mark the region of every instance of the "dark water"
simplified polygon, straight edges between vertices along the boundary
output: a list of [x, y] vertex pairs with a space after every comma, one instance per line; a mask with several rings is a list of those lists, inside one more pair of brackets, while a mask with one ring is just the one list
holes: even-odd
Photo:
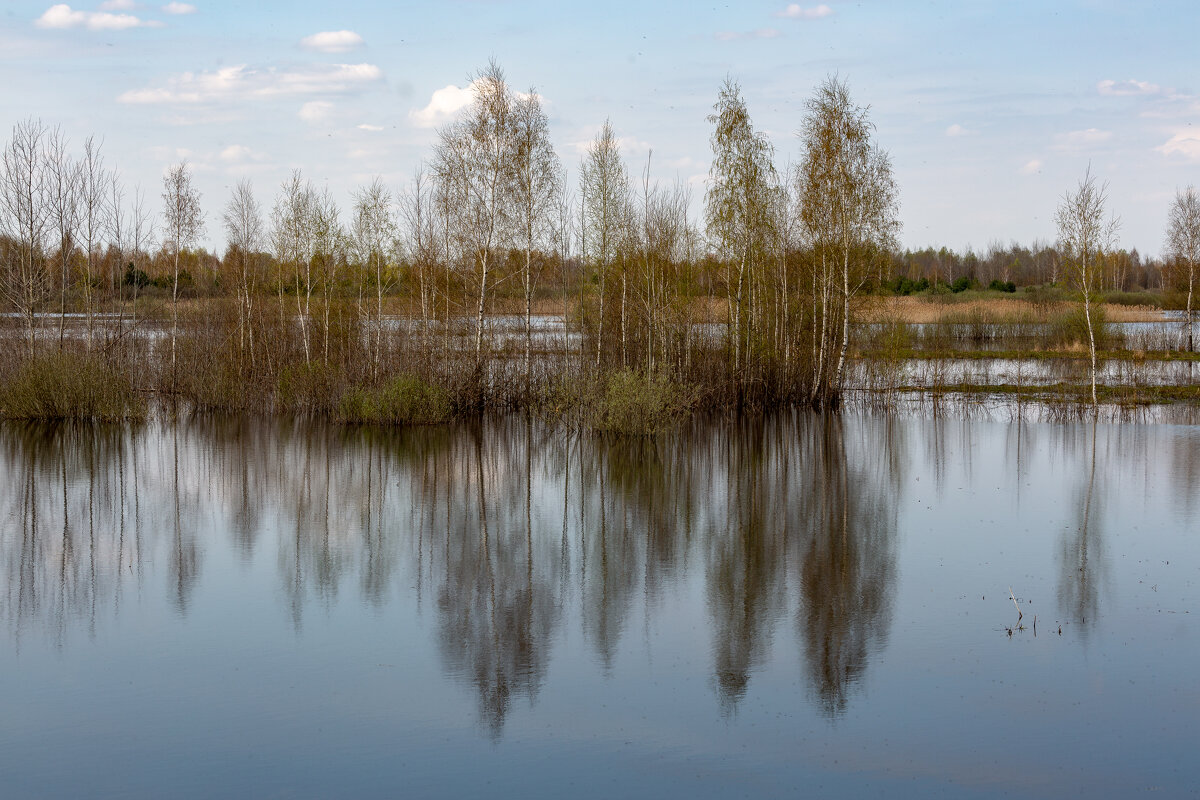
[[478, 426], [390, 432], [251, 421], [156, 423], [134, 428], [0, 426], [0, 796], [289, 797], [1103, 796], [1190, 796], [1200, 783], [1200, 428], [1163, 425], [1039, 424], [846, 416], [840, 420], [803, 415], [740, 423], [702, 423], [650, 445], [574, 436], [514, 417]]

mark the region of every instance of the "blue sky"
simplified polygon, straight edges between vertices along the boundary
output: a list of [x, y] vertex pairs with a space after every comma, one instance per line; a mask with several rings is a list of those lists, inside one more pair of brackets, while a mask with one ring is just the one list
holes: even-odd
[[495, 56], [516, 88], [535, 87], [548, 101], [553, 136], [573, 182], [583, 147], [608, 116], [619, 134], [631, 174], [640, 175], [650, 150], [653, 177], [691, 182], [699, 211], [709, 159], [707, 114], [727, 73], [740, 81], [756, 125], [772, 137], [780, 166], [799, 157], [798, 127], [813, 87], [832, 72], [848, 80], [855, 101], [871, 107], [879, 142], [891, 153], [902, 196], [903, 244], [985, 248], [989, 242], [1052, 240], [1054, 207], [1089, 166], [1110, 184], [1111, 209], [1122, 218], [1121, 245], [1159, 253], [1167, 208], [1176, 188], [1200, 182], [1200, 63], [1195, 56], [1200, 7], [1196, 2], [990, 2], [968, 0], [917, 2], [568, 3], [449, 0], [439, 3], [355, 2], [153, 2], [85, 0], [69, 4], [7, 0], [0, 12], [0, 67], [5, 129], [29, 115], [63, 128], [77, 146], [91, 132], [102, 138], [106, 161], [157, 201], [163, 168], [184, 156], [193, 164], [208, 214], [208, 246], [224, 248], [219, 213], [235, 181], [249, 176], [265, 209], [285, 176], [296, 166], [348, 205], [351, 191], [377, 174], [399, 189], [429, 153], [437, 130], [464, 98], [470, 75]]

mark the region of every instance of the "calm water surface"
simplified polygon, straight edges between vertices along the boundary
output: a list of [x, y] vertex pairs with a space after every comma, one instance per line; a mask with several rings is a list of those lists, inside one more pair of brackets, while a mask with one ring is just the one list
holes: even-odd
[[270, 422], [194, 420], [123, 428], [0, 426], [0, 796], [288, 797], [1057, 796], [1192, 796], [1200, 782], [1200, 428], [1170, 425], [1005, 423], [847, 415], [838, 420], [800, 414], [753, 422], [700, 423], [650, 444], [573, 436], [518, 417], [459, 427], [393, 432]]

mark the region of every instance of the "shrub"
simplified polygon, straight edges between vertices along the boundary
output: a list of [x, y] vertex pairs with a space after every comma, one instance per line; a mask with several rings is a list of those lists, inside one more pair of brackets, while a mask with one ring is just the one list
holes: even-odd
[[1115, 291], [1103, 294], [1103, 302], [1110, 304], [1126, 306], [1141, 306], [1162, 307], [1163, 299], [1159, 294], [1148, 292], [1131, 292]]
[[145, 409], [127, 376], [111, 367], [101, 357], [58, 352], [36, 356], [22, 364], [15, 374], [0, 390], [0, 415], [17, 419], [115, 421], [139, 418], [145, 415]]
[[448, 394], [444, 389], [431, 385], [413, 375], [400, 375], [379, 389], [352, 388], [341, 397], [340, 410], [342, 418], [349, 422], [395, 424], [434, 424], [446, 421], [450, 417], [451, 409]]
[[998, 279], [993, 279], [990, 283], [988, 287], [989, 290], [1009, 293], [1016, 293], [1016, 286], [1014, 282], [1010, 281], [1006, 282]]
[[890, 281], [884, 282], [883, 287], [898, 295], [906, 296], [928, 290], [930, 283], [925, 277], [915, 281], [907, 277], [898, 277]]
[[640, 436], [653, 434], [665, 428], [685, 410], [680, 393], [671, 381], [662, 375], [646, 376], [630, 370], [622, 370], [612, 374], [607, 381], [603, 397], [596, 412], [593, 427], [599, 430], [627, 435]]
[[1027, 286], [1023, 289], [1025, 296], [1032, 304], [1040, 308], [1045, 308], [1063, 302], [1065, 295], [1061, 288], [1052, 284]]
[[281, 371], [277, 382], [276, 403], [281, 410], [305, 413], [328, 413], [337, 408], [340, 392], [338, 391], [339, 377], [333, 368], [320, 362], [312, 362], [288, 367]]
[[[1049, 328], [1049, 335], [1052, 343], [1061, 346], [1081, 345], [1087, 346], [1089, 340], [1087, 322], [1083, 307], [1079, 306], [1052, 319]], [[1113, 335], [1108, 324], [1102, 307], [1096, 305], [1090, 310], [1097, 351], [1108, 349], [1113, 343]]]

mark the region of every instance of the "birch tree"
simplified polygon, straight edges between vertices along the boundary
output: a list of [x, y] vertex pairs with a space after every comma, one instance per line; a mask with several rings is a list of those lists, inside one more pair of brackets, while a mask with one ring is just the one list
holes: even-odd
[[[436, 190], [422, 167], [415, 174], [410, 187], [401, 197], [400, 212], [407, 230], [413, 275], [416, 279], [422, 319], [422, 345], [424, 356], [429, 358], [431, 342], [430, 338], [431, 320], [436, 313], [437, 274], [436, 270], [440, 257], [447, 255], [441, 252], [443, 237], [439, 235]], [[382, 291], [381, 285], [377, 279], [377, 288]]]
[[1106, 212], [1108, 183], [1098, 183], [1089, 166], [1074, 192], [1066, 191], [1055, 215], [1059, 250], [1064, 271], [1083, 296], [1085, 318], [1089, 341], [1091, 392], [1093, 406], [1097, 404], [1097, 356], [1092, 304], [1092, 295], [1097, 283], [1104, 256], [1115, 248], [1119, 220]]
[[12, 242], [9, 253], [0, 266], [0, 289], [19, 314], [25, 326], [28, 356], [34, 353], [37, 310], [51, 292], [49, 277], [44, 266], [46, 238], [51, 229], [51, 219], [46, 162], [43, 149], [47, 138], [47, 130], [43, 122], [30, 119], [16, 125], [0, 159], [0, 226]]
[[79, 211], [79, 180], [80, 172], [77, 162], [69, 155], [67, 138], [57, 128], [50, 132], [46, 150], [48, 186], [48, 197], [58, 259], [59, 285], [59, 350], [64, 347], [67, 297], [71, 282], [71, 259], [76, 245]]
[[[315, 193], [311, 185], [303, 179], [300, 170], [294, 170], [291, 176], [282, 185], [272, 212], [271, 242], [276, 260], [282, 270], [292, 269], [297, 316], [300, 323], [301, 335], [306, 365], [311, 361], [309, 317], [313, 284], [311, 272], [313, 253], [313, 237], [312, 224]], [[286, 275], [280, 275], [279, 296], [281, 323], [284, 317], [283, 287]]]
[[1190, 186], [1185, 190], [1177, 191], [1169, 211], [1165, 251], [1164, 255], [1176, 262], [1186, 277], [1187, 293], [1185, 326], [1187, 333], [1187, 347], [1189, 352], [1194, 352], [1194, 333], [1195, 325], [1193, 300], [1197, 267], [1200, 263], [1200, 199], [1194, 186]]
[[169, 167], [163, 178], [163, 244], [172, 261], [172, 319], [171, 342], [171, 385], [174, 392], [177, 380], [178, 298], [179, 294], [180, 258], [183, 251], [194, 246], [205, 231], [204, 215], [200, 205], [201, 195], [194, 185], [186, 160]]
[[255, 367], [255, 348], [253, 318], [253, 300], [257, 292], [259, 254], [263, 244], [264, 228], [261, 206], [255, 198], [251, 182], [244, 178], [236, 185], [224, 211], [223, 218], [227, 239], [227, 261], [232, 259], [237, 281], [239, 320], [239, 352], [243, 361], [248, 351], [251, 367]]
[[869, 109], [853, 104], [846, 82], [831, 76], [817, 88], [815, 96], [809, 100], [800, 135], [804, 150], [795, 178], [802, 228], [813, 247], [814, 361], [811, 401], [818, 406], [836, 402], [850, 337], [850, 302], [867, 278], [871, 258], [894, 247], [898, 229], [898, 192], [888, 155], [872, 141], [874, 127], [869, 118]]
[[615, 134], [610, 121], [606, 120], [601, 130], [595, 137], [581, 163], [580, 184], [582, 211], [582, 237], [585, 256], [590, 253], [598, 274], [599, 305], [596, 338], [595, 364], [597, 368], [601, 365], [603, 346], [607, 286], [628, 209], [629, 181]]
[[525, 335], [524, 368], [527, 391], [531, 373], [532, 323], [532, 301], [538, 277], [534, 272], [533, 252], [549, 243], [552, 227], [552, 220], [562, 183], [562, 167], [550, 140], [548, 120], [538, 95], [532, 87], [528, 94], [518, 97], [514, 105], [515, 168], [514, 175], [514, 217], [517, 242], [524, 252], [524, 262], [522, 272], [525, 313]]
[[84, 142], [83, 155], [79, 163], [79, 181], [78, 185], [80, 237], [85, 250], [83, 292], [84, 307], [86, 322], [86, 342], [88, 351], [92, 350], [94, 337], [94, 306], [93, 295], [96, 279], [96, 261], [106, 225], [106, 212], [109, 176], [104, 167], [100, 146], [90, 135]]
[[726, 284], [734, 373], [741, 371], [748, 342], [756, 333], [748, 322], [753, 320], [753, 292], [765, 284], [760, 273], [769, 253], [774, 227], [773, 210], [777, 204], [778, 180], [773, 163], [773, 148], [765, 135], [755, 131], [739, 86], [732, 78], [726, 78], [708, 121], [715, 126], [710, 140], [713, 152], [705, 205], [706, 231], [719, 257], [729, 270]]
[[368, 185], [354, 192], [354, 217], [351, 235], [356, 256], [364, 271], [360, 287], [368, 280], [373, 283], [376, 303], [373, 323], [368, 329], [373, 335], [369, 335], [368, 344], [371, 350], [371, 367], [372, 381], [377, 380], [382, 353], [383, 327], [383, 295], [391, 279], [393, 265], [390, 258], [397, 235], [393, 196], [378, 176]]
[[512, 206], [515, 179], [516, 147], [514, 99], [502, 69], [494, 61], [471, 82], [473, 100], [460, 119], [440, 129], [432, 166], [449, 216], [449, 228], [477, 298], [476, 310], [475, 356], [477, 365], [482, 363], [484, 318], [494, 268], [503, 257], [512, 238]]

